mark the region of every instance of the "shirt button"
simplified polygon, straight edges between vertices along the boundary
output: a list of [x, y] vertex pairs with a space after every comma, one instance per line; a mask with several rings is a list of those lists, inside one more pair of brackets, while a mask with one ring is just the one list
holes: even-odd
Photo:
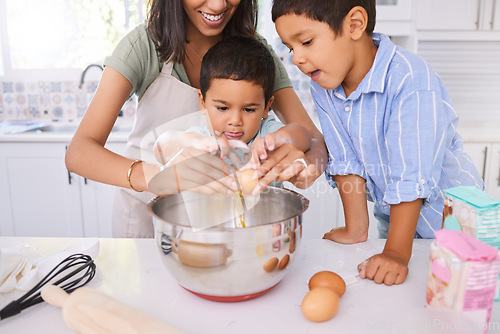
[[350, 110], [350, 107], [347, 107], [347, 106], [343, 109], [347, 112], [351, 111]]
[[422, 178], [421, 180], [420, 178], [420, 183], [423, 185], [427, 182]]
[[389, 204], [387, 202], [383, 201], [381, 203], [382, 206], [386, 206]]

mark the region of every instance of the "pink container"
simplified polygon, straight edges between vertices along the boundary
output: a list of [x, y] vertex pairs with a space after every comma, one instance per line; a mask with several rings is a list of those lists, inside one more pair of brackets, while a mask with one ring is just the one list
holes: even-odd
[[463, 312], [473, 312], [477, 318], [478, 311], [483, 311], [484, 315], [483, 321], [488, 324], [494, 299], [497, 293], [497, 284], [500, 267], [500, 261], [499, 254], [497, 249], [461, 231], [441, 230], [435, 233], [435, 240], [431, 245], [430, 260], [426, 301], [427, 307], [448, 308]]

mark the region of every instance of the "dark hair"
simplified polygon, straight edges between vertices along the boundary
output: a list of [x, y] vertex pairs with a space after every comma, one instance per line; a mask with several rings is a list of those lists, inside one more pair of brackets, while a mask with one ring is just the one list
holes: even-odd
[[[185, 27], [187, 16], [184, 10], [182, 0], [148, 0], [149, 14], [147, 20], [147, 28], [149, 36], [155, 43], [157, 52], [161, 61], [164, 62], [170, 59], [179, 63], [184, 60], [185, 54], [184, 43], [186, 42]], [[241, 0], [237, 7], [233, 16], [227, 24], [223, 31], [223, 36], [254, 36], [256, 32], [258, 8], [257, 0]]]
[[366, 30], [367, 34], [371, 36], [374, 30], [376, 18], [376, 0], [274, 0], [272, 10], [272, 19], [274, 23], [277, 18], [287, 14], [304, 15], [309, 18], [318, 21], [327, 23], [337, 35], [342, 33], [342, 24], [344, 19], [352, 8], [359, 6], [363, 7], [366, 11], [368, 16], [368, 20]]
[[267, 47], [258, 40], [254, 38], [236, 37], [230, 37], [222, 40], [209, 49], [203, 58], [200, 75], [200, 89], [204, 99], [212, 79], [222, 79], [243, 80], [248, 81], [260, 86], [264, 89], [265, 102], [267, 103], [272, 96], [273, 92], [275, 76], [275, 66], [274, 59]]

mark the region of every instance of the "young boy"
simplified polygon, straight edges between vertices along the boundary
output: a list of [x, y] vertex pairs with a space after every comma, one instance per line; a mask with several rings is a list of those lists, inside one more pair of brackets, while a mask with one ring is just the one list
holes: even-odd
[[367, 197], [375, 203], [375, 216], [379, 221], [380, 238], [388, 238], [382, 253], [373, 256], [359, 265], [360, 277], [389, 285], [402, 283], [406, 279], [414, 237], [432, 238], [441, 225], [444, 198], [443, 189], [461, 185], [474, 185], [483, 189], [483, 183], [470, 158], [464, 153], [462, 139], [456, 131], [458, 121], [447, 92], [440, 79], [421, 58], [393, 44], [386, 35], [373, 33], [375, 23], [375, 0], [274, 0], [272, 17], [282, 41], [293, 53], [293, 63], [312, 79], [311, 90], [329, 152], [329, 160], [326, 175], [331, 185], [338, 188], [345, 210], [345, 227], [334, 229], [323, 237], [346, 245], [367, 240], [368, 224]]
[[285, 126], [267, 114], [273, 101], [273, 87], [275, 72], [275, 65], [272, 55], [262, 43], [253, 38], [231, 37], [218, 42], [204, 56], [201, 67], [199, 97], [201, 113], [207, 116], [207, 127], [191, 127], [184, 132], [169, 131], [161, 135], [156, 142], [154, 150], [156, 160], [162, 164], [170, 160], [182, 147], [192, 147], [201, 151], [216, 152], [220, 146], [228, 147], [228, 141], [241, 141], [240, 146], [250, 145], [252, 153], [251, 164], [257, 165], [267, 157], [267, 153], [282, 145], [293, 145], [287, 152], [300, 160], [311, 146], [311, 138], [306, 128], [299, 124], [292, 123]]

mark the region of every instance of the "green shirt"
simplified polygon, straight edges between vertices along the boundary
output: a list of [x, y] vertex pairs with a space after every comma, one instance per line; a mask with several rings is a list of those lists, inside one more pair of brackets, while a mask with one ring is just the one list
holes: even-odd
[[[105, 59], [104, 65], [109, 66], [122, 74], [133, 86], [132, 92], [137, 94], [140, 100], [147, 89], [160, 73], [163, 65], [158, 56], [153, 42], [147, 33], [147, 25], [144, 23], [139, 25], [125, 36], [118, 44], [111, 56]], [[275, 60], [276, 68], [276, 77], [274, 87], [274, 92], [283, 88], [292, 86], [291, 82], [285, 69], [279, 58], [272, 49], [263, 37], [258, 36], [259, 40], [267, 46]], [[184, 83], [190, 85], [185, 69], [182, 63], [175, 63], [172, 72], [172, 76]]]

